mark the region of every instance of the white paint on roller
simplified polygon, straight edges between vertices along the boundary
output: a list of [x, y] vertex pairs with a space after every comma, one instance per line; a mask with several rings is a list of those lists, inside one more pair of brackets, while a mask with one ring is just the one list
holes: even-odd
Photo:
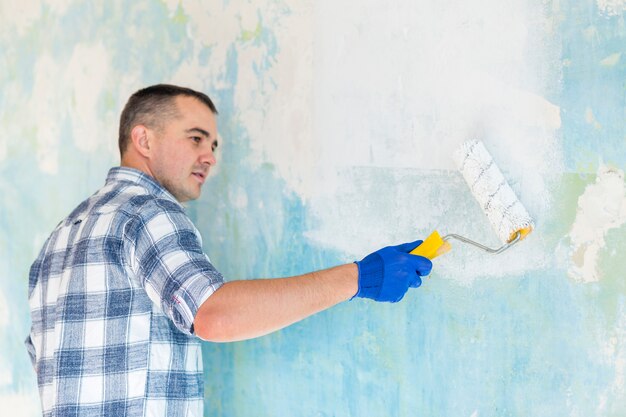
[[578, 207], [576, 217], [569, 234], [571, 241], [571, 265], [568, 272], [570, 277], [579, 282], [597, 282], [601, 277], [598, 268], [598, 259], [601, 252], [605, 247], [605, 235], [611, 230], [622, 226], [626, 221], [626, 187], [624, 183], [624, 174], [621, 170], [601, 165], [598, 171], [595, 183], [588, 185], [578, 200]]
[[[321, 247], [334, 249], [344, 254], [341, 259], [346, 262], [358, 260], [381, 246], [411, 241], [428, 236], [434, 230], [438, 230], [441, 234], [456, 233], [491, 247], [499, 247], [501, 243], [491, 228], [488, 220], [459, 172], [436, 172], [425, 170], [419, 170], [380, 168], [380, 173], [368, 167], [337, 171], [338, 189], [331, 206], [325, 199], [313, 198], [307, 208], [311, 221], [311, 226], [305, 237]], [[497, 279], [543, 269], [552, 263], [552, 251], [547, 249], [550, 242], [543, 234], [542, 228], [538, 226], [536, 232], [509, 250], [495, 256], [461, 242], [451, 241], [452, 251], [437, 259], [433, 272], [437, 278], [452, 281], [461, 286], [471, 286], [476, 280]]]
[[473, 195], [489, 220], [490, 224], [503, 244], [509, 242], [515, 232], [534, 226], [532, 219], [502, 174], [497, 164], [487, 150], [482, 142], [476, 140], [464, 142], [454, 155], [458, 168], [466, 181]]

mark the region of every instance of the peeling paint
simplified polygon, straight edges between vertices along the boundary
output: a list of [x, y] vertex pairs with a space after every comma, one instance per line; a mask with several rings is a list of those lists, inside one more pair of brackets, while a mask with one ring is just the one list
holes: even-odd
[[602, 164], [598, 170], [595, 183], [588, 185], [578, 200], [578, 207], [576, 217], [569, 234], [571, 241], [572, 260], [573, 264], [568, 272], [570, 277], [579, 282], [595, 282], [601, 279], [598, 262], [600, 254], [605, 248], [605, 237], [608, 232], [623, 225], [626, 221], [626, 190], [623, 171]]
[[622, 13], [626, 11], [626, 0], [597, 0], [597, 5], [601, 12], [609, 16], [618, 16]]

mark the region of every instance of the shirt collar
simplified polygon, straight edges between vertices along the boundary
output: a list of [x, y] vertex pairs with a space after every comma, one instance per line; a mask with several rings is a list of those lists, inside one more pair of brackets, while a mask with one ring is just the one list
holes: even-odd
[[179, 201], [151, 176], [139, 170], [132, 168], [119, 166], [121, 167], [114, 167], [109, 170], [106, 181], [106, 185], [113, 182], [130, 182], [146, 189], [152, 194], [169, 199], [176, 203], [183, 208]]

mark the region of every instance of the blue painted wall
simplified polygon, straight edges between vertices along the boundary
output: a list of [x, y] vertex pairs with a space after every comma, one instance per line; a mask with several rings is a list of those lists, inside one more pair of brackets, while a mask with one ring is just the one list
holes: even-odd
[[626, 1], [490, 0], [483, 3], [367, 0], [337, 3], [328, 1], [114, 1], [102, 3], [32, 0], [16, 6], [0, 3], [0, 325], [0, 402], [21, 417], [39, 415], [36, 381], [22, 344], [30, 323], [26, 298], [28, 268], [48, 233], [65, 214], [103, 183], [108, 168], [118, 163], [116, 144], [117, 117], [127, 97], [142, 86], [164, 81], [182, 84], [206, 91], [218, 103], [221, 140], [218, 168], [189, 212], [203, 234], [206, 252], [228, 279], [289, 276], [359, 259], [380, 246], [424, 237], [434, 229], [465, 234], [494, 245], [499, 243], [452, 162], [451, 153], [464, 139], [481, 138], [538, 224], [535, 232], [515, 249], [496, 258], [459, 245], [436, 262], [431, 277], [396, 306], [351, 300], [275, 334], [255, 340], [230, 344], [205, 344], [206, 416], [435, 416], [621, 416], [626, 414], [626, 282], [624, 278], [626, 195], [623, 172], [626, 161]]

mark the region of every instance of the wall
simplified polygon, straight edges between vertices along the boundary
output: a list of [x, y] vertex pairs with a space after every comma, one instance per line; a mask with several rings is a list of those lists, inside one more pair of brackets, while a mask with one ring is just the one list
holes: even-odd
[[218, 169], [189, 211], [204, 236], [206, 251], [229, 279], [287, 276], [358, 259], [381, 246], [427, 236], [433, 229], [467, 235], [494, 245], [498, 242], [451, 160], [451, 153], [464, 139], [481, 138], [536, 221], [536, 231], [515, 249], [494, 257], [460, 245], [436, 262], [431, 278], [395, 306], [353, 300], [267, 337], [241, 343], [205, 346], [206, 415], [217, 416], [437, 416], [621, 416], [626, 414], [626, 288], [624, 273], [626, 205], [623, 171], [626, 161], [626, 0], [588, 0], [380, 1], [174, 1], [94, 2], [30, 0], [16, 5], [0, 2], [0, 304], [0, 404], [20, 416], [36, 416], [39, 410], [35, 378], [21, 343], [30, 325], [26, 300], [28, 267], [48, 233], [71, 208], [101, 185], [109, 167], [118, 163], [115, 141], [118, 115], [127, 97], [140, 87], [163, 81], [183, 84], [208, 92], [218, 104], [221, 140]]

